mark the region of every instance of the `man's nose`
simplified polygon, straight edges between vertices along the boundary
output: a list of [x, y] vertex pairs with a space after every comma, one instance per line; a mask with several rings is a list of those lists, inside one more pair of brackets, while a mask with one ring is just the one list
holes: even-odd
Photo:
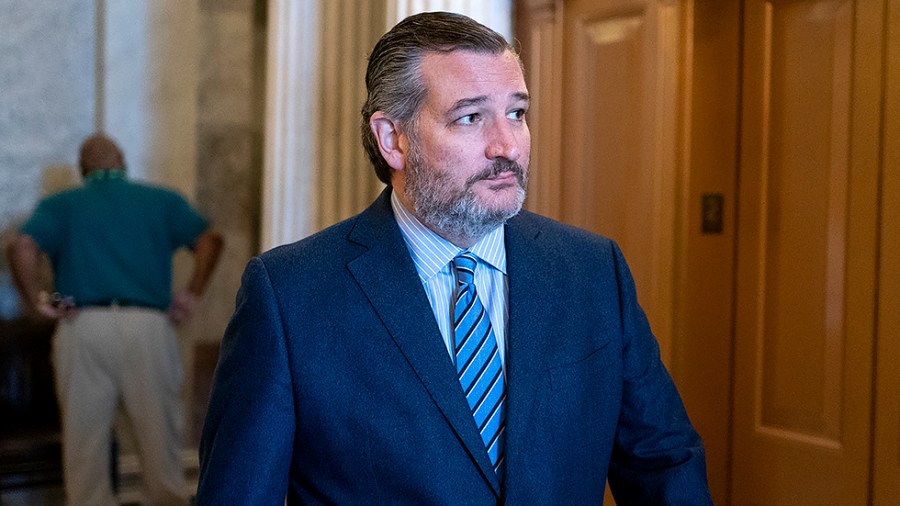
[[486, 150], [486, 157], [491, 160], [498, 158], [504, 158], [511, 161], [517, 161], [521, 154], [520, 134], [517, 130], [525, 127], [511, 125], [505, 120], [497, 122], [489, 129]]

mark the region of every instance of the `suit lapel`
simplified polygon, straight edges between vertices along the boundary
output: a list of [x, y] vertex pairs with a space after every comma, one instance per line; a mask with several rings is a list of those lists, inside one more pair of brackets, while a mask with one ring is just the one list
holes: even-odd
[[499, 495], [499, 483], [492, 467], [462, 391], [422, 285], [390, 206], [390, 190], [386, 190], [367, 211], [361, 214], [348, 239], [369, 249], [348, 264], [348, 268], [365, 294], [396, 344], [445, 418], [484, 476]]
[[546, 274], [556, 266], [552, 252], [538, 246], [537, 239], [541, 232], [538, 223], [529, 213], [522, 212], [508, 222], [506, 232], [507, 266], [509, 285], [509, 322], [507, 340], [507, 381], [508, 385], [506, 441], [507, 445], [507, 486], [515, 487], [515, 480], [526, 479], [541, 471], [528, 462], [517, 459], [523, 449], [530, 448], [534, 443], [532, 420], [536, 413], [535, 404], [542, 390], [547, 388], [549, 377], [551, 336], [555, 336], [551, 315], [559, 314], [563, 298], [555, 295], [566, 291], [557, 278]]

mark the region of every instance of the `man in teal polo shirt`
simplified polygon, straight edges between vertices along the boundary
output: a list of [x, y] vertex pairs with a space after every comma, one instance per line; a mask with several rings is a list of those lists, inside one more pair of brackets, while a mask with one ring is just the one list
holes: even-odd
[[[10, 244], [8, 253], [15, 282], [26, 305], [41, 315], [60, 321], [53, 342], [53, 362], [62, 421], [64, 477], [68, 504], [117, 505], [109, 476], [109, 436], [119, 399], [134, 426], [149, 504], [187, 503], [181, 457], [183, 419], [181, 397], [182, 369], [174, 326], [189, 317], [207, 285], [222, 248], [222, 236], [176, 192], [127, 180], [121, 149], [104, 134], [90, 136], [81, 146], [79, 161], [85, 185], [44, 198]], [[194, 272], [185, 290], [172, 294], [172, 254], [183, 246], [194, 252]], [[41, 254], [47, 254], [52, 267], [56, 292], [52, 297], [40, 289], [39, 263]]]

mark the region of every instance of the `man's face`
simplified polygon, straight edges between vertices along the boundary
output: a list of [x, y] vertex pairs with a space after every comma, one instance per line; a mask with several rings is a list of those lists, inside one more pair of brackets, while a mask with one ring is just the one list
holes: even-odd
[[461, 51], [447, 53], [429, 53], [422, 61], [423, 80], [428, 91], [425, 101], [411, 131], [404, 135], [408, 146], [404, 170], [396, 171], [394, 185], [404, 203], [425, 224], [453, 242], [473, 242], [518, 212], [524, 200], [530, 151], [530, 135], [525, 119], [528, 101], [527, 91], [519, 64], [514, 55], [508, 51], [498, 55]]

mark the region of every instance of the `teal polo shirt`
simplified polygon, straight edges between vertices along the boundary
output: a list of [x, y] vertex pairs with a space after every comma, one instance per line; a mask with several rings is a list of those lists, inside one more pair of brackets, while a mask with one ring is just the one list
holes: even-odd
[[191, 247], [210, 224], [181, 196], [170, 190], [128, 181], [124, 169], [95, 170], [87, 176], [82, 187], [60, 192], [41, 201], [30, 218], [21, 228], [21, 232], [31, 237], [49, 257], [53, 268], [56, 289], [62, 296], [73, 296], [77, 306], [103, 304], [114, 300], [166, 310], [171, 302], [172, 255], [179, 247]]

